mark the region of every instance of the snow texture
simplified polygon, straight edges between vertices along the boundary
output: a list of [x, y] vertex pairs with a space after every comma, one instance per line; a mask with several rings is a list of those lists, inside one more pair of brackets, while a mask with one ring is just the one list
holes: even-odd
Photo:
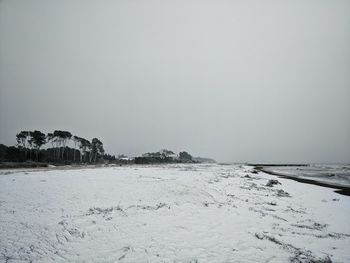
[[241, 165], [188, 165], [110, 167], [91, 169], [16, 171], [2, 171], [0, 175], [0, 262], [197, 262], [350, 262], [350, 198], [336, 193], [331, 189], [278, 178], [280, 184], [266, 185], [277, 177], [260, 172], [256, 173], [252, 167]]

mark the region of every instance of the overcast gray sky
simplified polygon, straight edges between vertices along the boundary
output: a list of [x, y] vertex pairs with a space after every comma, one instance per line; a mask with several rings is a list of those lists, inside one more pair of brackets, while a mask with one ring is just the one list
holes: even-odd
[[223, 162], [350, 162], [350, 1], [328, 0], [253, 1], [159, 0], [144, 1], [140, 0], [106, 1], [0, 0], [0, 143], [15, 145], [15, 134], [21, 130], [38, 129], [44, 132], [62, 129], [90, 139], [95, 136], [103, 141], [108, 152], [113, 154], [124, 153], [131, 155], [167, 148], [177, 151], [187, 150], [195, 155], [209, 156]]

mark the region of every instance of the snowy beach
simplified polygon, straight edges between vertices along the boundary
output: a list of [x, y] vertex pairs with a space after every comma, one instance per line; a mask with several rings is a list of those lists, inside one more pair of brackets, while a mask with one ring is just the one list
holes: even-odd
[[95, 169], [0, 171], [0, 262], [188, 262], [350, 262], [350, 197], [335, 193], [333, 189], [298, 182], [255, 171], [253, 167], [241, 165], [190, 164], [184, 165], [108, 167]]

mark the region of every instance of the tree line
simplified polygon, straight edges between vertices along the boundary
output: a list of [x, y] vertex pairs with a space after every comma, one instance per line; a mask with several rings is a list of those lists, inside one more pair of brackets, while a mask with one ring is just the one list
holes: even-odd
[[193, 158], [188, 152], [184, 151], [180, 152], [177, 156], [173, 151], [170, 150], [164, 149], [157, 152], [152, 153], [146, 153], [139, 157], [135, 157], [134, 163], [139, 164], [148, 164], [167, 163], [196, 163], [196, 162]]
[[[8, 147], [0, 143], [0, 162], [19, 163], [30, 161], [34, 164], [42, 163], [39, 165], [44, 165], [49, 163], [56, 164], [89, 163], [95, 163], [108, 161], [108, 163], [121, 164], [131, 164], [186, 163], [216, 162], [214, 160], [206, 158], [194, 157], [185, 150], [176, 154], [172, 150], [163, 149], [157, 152], [151, 152], [145, 153], [138, 157], [130, 158], [124, 155], [119, 155], [117, 159], [114, 155], [106, 154], [101, 140], [94, 138], [90, 141], [88, 139], [74, 135], [68, 131], [57, 130], [46, 134], [38, 130], [32, 131], [20, 131], [16, 136], [17, 145]], [[74, 147], [69, 147], [69, 145], [74, 145]]]
[[[104, 160], [112, 160], [116, 158], [111, 155], [105, 154], [105, 152], [102, 141], [97, 138], [94, 138], [90, 141], [82, 137], [77, 136], [68, 131], [56, 130], [54, 132], [46, 134], [37, 130], [32, 131], [20, 131], [16, 136], [17, 146], [7, 147], [4, 159], [11, 161], [25, 161], [29, 160], [36, 161], [68, 163], [66, 162], [83, 163], [95, 163]], [[68, 146], [70, 142], [74, 142], [74, 148]], [[42, 148], [46, 145], [45, 149]]]

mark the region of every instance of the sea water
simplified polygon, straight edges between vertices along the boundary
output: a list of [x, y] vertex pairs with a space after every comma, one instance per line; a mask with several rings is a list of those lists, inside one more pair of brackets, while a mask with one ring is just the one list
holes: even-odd
[[311, 179], [317, 181], [331, 184], [336, 185], [340, 185], [350, 187], [350, 164], [309, 164], [311, 165], [299, 166], [281, 166], [269, 167], [268, 170], [286, 175], [300, 178]]

